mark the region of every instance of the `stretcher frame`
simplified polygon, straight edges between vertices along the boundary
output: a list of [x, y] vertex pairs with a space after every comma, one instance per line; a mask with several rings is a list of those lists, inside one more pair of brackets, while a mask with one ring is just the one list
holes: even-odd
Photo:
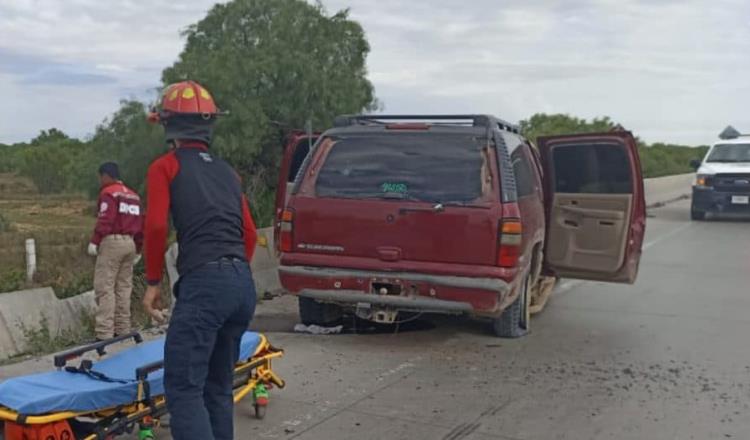
[[[92, 419], [92, 422], [84, 422], [95, 431], [77, 440], [103, 440], [127, 433], [131, 433], [138, 424], [140, 440], [154, 439], [153, 428], [159, 426], [159, 419], [167, 413], [166, 400], [164, 395], [151, 395], [150, 386], [147, 380], [150, 374], [163, 368], [165, 363], [161, 360], [137, 368], [135, 374], [137, 385], [137, 397], [136, 401], [126, 405], [83, 412], [62, 411], [41, 415], [24, 415], [0, 405], [0, 422], [9, 422], [27, 426], [49, 424], [66, 421], [70, 422], [81, 418]], [[284, 389], [285, 383], [272, 369], [272, 360], [283, 356], [283, 350], [272, 346], [263, 334], [259, 334], [260, 341], [255, 351], [249, 358], [240, 360], [236, 365], [234, 371], [233, 395], [235, 404], [252, 394], [256, 418], [261, 419], [265, 416], [267, 400], [258, 401], [255, 391], [260, 389], [265, 390], [274, 386]], [[65, 368], [67, 362], [94, 351], [100, 356], [106, 355], [106, 346], [132, 339], [137, 345], [144, 340], [137, 331], [121, 336], [64, 352], [54, 357], [54, 366], [59, 369]]]

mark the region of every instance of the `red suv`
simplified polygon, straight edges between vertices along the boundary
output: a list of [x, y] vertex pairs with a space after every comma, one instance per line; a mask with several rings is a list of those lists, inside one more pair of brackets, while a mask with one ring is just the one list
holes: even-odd
[[333, 128], [318, 136], [295, 135], [285, 150], [277, 196], [276, 243], [281, 255], [279, 272], [283, 287], [298, 297], [302, 323], [325, 325], [339, 320], [345, 312], [354, 312], [358, 317], [384, 323], [396, 321], [399, 312], [432, 312], [490, 317], [497, 336], [518, 338], [529, 330], [530, 289], [545, 275], [594, 280], [633, 283], [637, 273], [645, 227], [645, 202], [640, 165], [634, 138], [626, 131], [539, 138], [538, 148], [522, 137], [516, 127], [492, 116], [370, 116], [338, 117]]

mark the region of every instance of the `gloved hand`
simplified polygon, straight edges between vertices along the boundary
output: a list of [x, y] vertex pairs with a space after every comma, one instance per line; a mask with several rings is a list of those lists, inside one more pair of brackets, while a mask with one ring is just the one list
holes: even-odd
[[133, 265], [137, 265], [140, 261], [142, 257], [142, 255], [141, 254], [137, 254], [134, 260]]
[[98, 254], [98, 245], [91, 243], [89, 243], [88, 248], [88, 254], [91, 256], [97, 256]]

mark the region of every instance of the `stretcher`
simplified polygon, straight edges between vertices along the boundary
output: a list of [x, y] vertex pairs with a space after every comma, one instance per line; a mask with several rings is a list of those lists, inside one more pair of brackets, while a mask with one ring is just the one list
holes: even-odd
[[[139, 440], [154, 439], [154, 428], [158, 427], [160, 419], [167, 413], [163, 382], [163, 364], [164, 338], [146, 342], [138, 332], [129, 334], [68, 351], [54, 357], [55, 371], [12, 378], [0, 384], [0, 424], [4, 424], [4, 440], [108, 440], [116, 436], [133, 433], [137, 427]], [[283, 388], [285, 383], [272, 369], [272, 360], [283, 355], [283, 351], [270, 345], [264, 335], [246, 331], [241, 340], [239, 361], [234, 369], [234, 398], [235, 404], [248, 396], [252, 397], [256, 418], [263, 418], [268, 404], [268, 390], [274, 387]], [[131, 340], [135, 345], [106, 357], [106, 349], [113, 344]], [[68, 364], [91, 353], [97, 353], [102, 360], [83, 359], [77, 367]]]

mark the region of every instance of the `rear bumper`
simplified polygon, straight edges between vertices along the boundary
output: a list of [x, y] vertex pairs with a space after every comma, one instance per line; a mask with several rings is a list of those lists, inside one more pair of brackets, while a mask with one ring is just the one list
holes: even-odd
[[[284, 288], [296, 295], [307, 297], [321, 301], [353, 306], [362, 303], [389, 307], [400, 310], [449, 313], [470, 313], [479, 315], [496, 316], [500, 313], [503, 301], [511, 292], [512, 286], [503, 280], [495, 278], [479, 278], [441, 275], [407, 272], [384, 272], [338, 268], [301, 266], [280, 266], [279, 273]], [[401, 295], [382, 295], [373, 293], [372, 283], [384, 283], [401, 285]]]
[[749, 196], [750, 194], [738, 192], [734, 193], [730, 192], [722, 192], [718, 191], [713, 188], [709, 188], [693, 187], [692, 198], [692, 207], [693, 211], [708, 212], [750, 212], [750, 204], [738, 204], [732, 203], [732, 196]]
[[357, 304], [364, 303], [373, 305], [390, 307], [398, 310], [409, 311], [431, 312], [444, 313], [471, 313], [475, 311], [471, 304], [466, 302], [448, 301], [426, 297], [416, 296], [397, 296], [379, 295], [357, 291], [327, 290], [321, 290], [303, 289], [297, 296], [309, 298], [324, 302], [330, 302], [348, 304]]

